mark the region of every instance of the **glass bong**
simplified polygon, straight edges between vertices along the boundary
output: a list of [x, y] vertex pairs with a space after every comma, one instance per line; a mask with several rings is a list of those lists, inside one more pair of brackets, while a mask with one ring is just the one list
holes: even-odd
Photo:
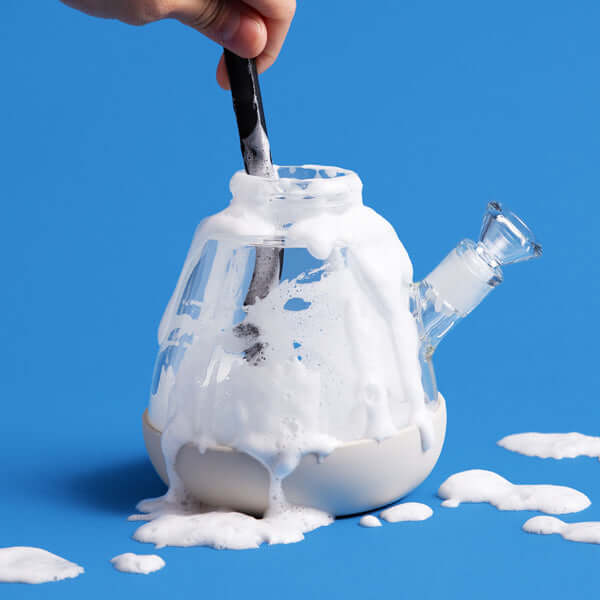
[[503, 280], [502, 266], [540, 256], [542, 249], [521, 219], [497, 203], [489, 202], [478, 241], [462, 240], [422, 282], [412, 283], [412, 267], [406, 252], [390, 224], [362, 203], [360, 178], [350, 171], [327, 166], [277, 167], [278, 179], [266, 179], [237, 172], [231, 180], [231, 206], [199, 224], [176, 289], [162, 319], [149, 406], [143, 417], [144, 436], [151, 461], [166, 483], [169, 477], [164, 456], [165, 445], [175, 448], [175, 472], [191, 494], [206, 503], [259, 514], [268, 506], [269, 471], [281, 473], [286, 498], [292, 503], [316, 507], [337, 515], [357, 513], [390, 503], [409, 492], [427, 477], [441, 453], [446, 427], [446, 404], [437, 387], [431, 356], [442, 338]]

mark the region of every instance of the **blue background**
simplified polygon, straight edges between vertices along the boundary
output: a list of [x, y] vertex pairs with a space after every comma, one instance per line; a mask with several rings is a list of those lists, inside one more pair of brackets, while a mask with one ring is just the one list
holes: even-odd
[[274, 157], [279, 164], [330, 163], [357, 170], [365, 183], [365, 200], [393, 223], [414, 261], [416, 278], [424, 276], [460, 238], [476, 236], [486, 201], [506, 202], [529, 222], [546, 248], [542, 260], [506, 269], [506, 283], [444, 341], [435, 358], [438, 381], [448, 401], [449, 425], [446, 447], [434, 473], [409, 499], [430, 503], [436, 514], [427, 522], [362, 529], [352, 517], [308, 535], [303, 543], [242, 552], [168, 548], [160, 551], [168, 567], [148, 577], [118, 574], [107, 561], [118, 552], [153, 550], [129, 539], [135, 525], [126, 521], [138, 500], [164, 491], [145, 455], [139, 419], [146, 404], [160, 316], [175, 283], [197, 221], [226, 205], [228, 178], [241, 164], [230, 98], [213, 80], [220, 49], [197, 33], [171, 21], [140, 28], [90, 18], [54, 2], [3, 0], [0, 18], [0, 168], [2, 293], [1, 300], [0, 546], [37, 545], [82, 564], [87, 572], [78, 579], [40, 586], [5, 585], [0, 588], [2, 598], [184, 597], [376, 597], [552, 597], [597, 595], [599, 548], [520, 532], [520, 526], [532, 513], [501, 512], [482, 504], [442, 510], [434, 491], [449, 474], [468, 468], [490, 468], [516, 482], [569, 484], [590, 495], [592, 507], [565, 520], [600, 520], [600, 466], [594, 459], [547, 461], [514, 455], [494, 445], [504, 435], [529, 430], [598, 434], [600, 373], [597, 363], [599, 273], [600, 5], [596, 2], [386, 2], [302, 1], [280, 61], [261, 79]]

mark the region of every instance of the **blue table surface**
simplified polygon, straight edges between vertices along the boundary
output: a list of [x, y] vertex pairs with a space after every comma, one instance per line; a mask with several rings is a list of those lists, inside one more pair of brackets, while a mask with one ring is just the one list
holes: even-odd
[[227, 180], [241, 164], [230, 98], [213, 81], [219, 49], [195, 32], [171, 21], [140, 28], [90, 18], [55, 2], [4, 0], [0, 17], [1, 91], [0, 95], [1, 309], [0, 546], [39, 545], [86, 567], [78, 579], [37, 586], [1, 585], [0, 598], [21, 598], [232, 597], [417, 597], [422, 598], [589, 597], [597, 595], [599, 548], [521, 532], [521, 525], [533, 512], [500, 512], [486, 504], [443, 509], [435, 491], [448, 475], [469, 468], [489, 468], [518, 483], [552, 483], [572, 486], [590, 495], [592, 507], [565, 520], [600, 520], [600, 466], [595, 459], [541, 460], [510, 453], [494, 443], [506, 434], [525, 431], [598, 433], [600, 371], [597, 366], [599, 271], [600, 46], [598, 2], [388, 2], [365, 6], [338, 0], [302, 2], [280, 61], [261, 78], [274, 158], [281, 164], [334, 164], [357, 170], [365, 185], [365, 201], [393, 223], [414, 261], [416, 279], [424, 276], [462, 237], [476, 237], [486, 201], [501, 200], [527, 219], [545, 246], [542, 260], [505, 269], [506, 282], [441, 344], [435, 360], [439, 384], [449, 404], [448, 438], [435, 472], [407, 499], [428, 503], [436, 511], [429, 521], [364, 529], [353, 516], [309, 534], [303, 543], [240, 552], [195, 548], [160, 549], [167, 568], [148, 577], [116, 573], [108, 560], [117, 553], [154, 550], [129, 539], [136, 525], [126, 520], [138, 500], [165, 491], [146, 458], [139, 421], [147, 401], [159, 318], [174, 285], [197, 221], [227, 204]]

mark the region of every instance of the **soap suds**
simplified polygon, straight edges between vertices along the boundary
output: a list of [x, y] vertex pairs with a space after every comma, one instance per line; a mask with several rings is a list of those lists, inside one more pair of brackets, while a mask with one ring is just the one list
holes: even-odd
[[600, 522], [583, 522], [567, 523], [555, 517], [537, 516], [526, 521], [522, 527], [523, 531], [542, 535], [557, 534], [561, 535], [566, 540], [577, 542], [600, 544]]
[[558, 459], [584, 456], [600, 458], [600, 437], [590, 436], [575, 432], [567, 433], [538, 433], [532, 432], [506, 436], [497, 442], [498, 445], [508, 450], [529, 456]]
[[552, 514], [560, 514], [578, 512], [583, 510], [591, 504], [589, 499], [583, 493], [568, 487], [552, 485], [520, 485], [514, 484], [493, 472], [485, 470], [469, 470], [452, 475], [441, 485], [438, 491], [438, 496], [443, 499], [442, 506], [449, 507], [456, 507], [463, 502], [488, 502], [500, 510], [532, 510]]
[[110, 561], [116, 570], [127, 573], [148, 574], [162, 569], [165, 565], [165, 561], [158, 555], [141, 555], [128, 552], [114, 557]]
[[386, 521], [392, 523], [404, 521], [422, 521], [431, 517], [433, 513], [433, 510], [425, 504], [413, 502], [406, 502], [391, 507], [384, 510], [380, 513], [380, 517]]
[[30, 547], [9, 547], [0, 549], [0, 582], [37, 584], [62, 580], [68, 578], [74, 578], [83, 573], [84, 569], [76, 564], [40, 548]]
[[380, 521], [376, 516], [372, 515], [364, 515], [359, 521], [359, 525], [366, 528], [381, 527], [382, 525]]
[[[424, 450], [432, 443], [433, 430], [421, 379], [418, 329], [410, 309], [413, 270], [407, 253], [390, 223], [362, 203], [360, 179], [349, 171], [309, 166], [313, 179], [263, 179], [237, 173], [231, 181], [233, 198], [229, 207], [199, 224], [174, 293], [159, 327], [160, 356], [149, 409], [150, 422], [162, 433], [161, 441], [170, 487], [164, 498], [140, 503], [138, 508], [147, 514], [133, 517], [150, 521], [136, 531], [134, 538], [159, 545], [206, 545], [222, 548], [252, 548], [264, 543], [288, 543], [302, 539], [304, 533], [333, 521], [330, 515], [313, 509], [290, 506], [283, 497], [282, 482], [308, 453], [324, 458], [343, 442], [366, 438], [382, 440], [410, 424], [418, 425]], [[269, 509], [263, 520], [239, 513], [192, 508], [175, 466], [179, 449], [189, 442], [201, 451], [224, 445], [253, 456], [267, 468], [270, 476]], [[284, 266], [289, 249], [306, 249], [318, 267], [284, 280], [251, 306], [242, 304], [254, 265], [254, 245], [266, 239], [285, 246]], [[246, 340], [238, 335], [240, 322], [250, 324], [260, 339], [262, 360], [250, 363], [244, 356]], [[290, 300], [301, 304], [302, 310], [285, 309]]]
[[263, 544], [284, 544], [297, 542], [304, 539], [304, 534], [317, 528], [328, 525], [333, 521], [333, 517], [315, 509], [300, 507], [289, 507], [285, 510], [274, 511], [263, 518], [256, 518], [242, 513], [178, 502], [173, 503], [161, 498], [142, 501], [137, 508], [147, 514], [132, 515], [129, 520], [144, 520], [149, 521], [137, 529], [132, 538], [138, 541], [155, 544], [158, 549], [167, 546], [210, 546], [217, 549], [247, 549], [256, 548]]

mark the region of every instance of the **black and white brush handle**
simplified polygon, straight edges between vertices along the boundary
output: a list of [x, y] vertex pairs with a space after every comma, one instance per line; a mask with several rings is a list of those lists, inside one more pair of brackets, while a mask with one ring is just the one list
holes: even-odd
[[[242, 154], [246, 172], [250, 175], [268, 178], [277, 177], [272, 162], [255, 59], [244, 59], [225, 49], [224, 56], [230, 82], [233, 104], [237, 122]], [[265, 298], [273, 287], [278, 284], [283, 266], [283, 248], [264, 246], [256, 246], [255, 263], [253, 273], [244, 305], [252, 305], [259, 299]], [[245, 351], [245, 358], [256, 365], [263, 357], [263, 343], [259, 340], [260, 332], [257, 327], [250, 323], [240, 323], [236, 329], [238, 336], [245, 338], [248, 345]]]
[[275, 173], [272, 162], [269, 142], [264, 114], [261, 94], [255, 60], [242, 58], [225, 49], [224, 54], [226, 67], [229, 77], [234, 109], [238, 127], [242, 153], [246, 172], [251, 175], [266, 177], [274, 177]]

